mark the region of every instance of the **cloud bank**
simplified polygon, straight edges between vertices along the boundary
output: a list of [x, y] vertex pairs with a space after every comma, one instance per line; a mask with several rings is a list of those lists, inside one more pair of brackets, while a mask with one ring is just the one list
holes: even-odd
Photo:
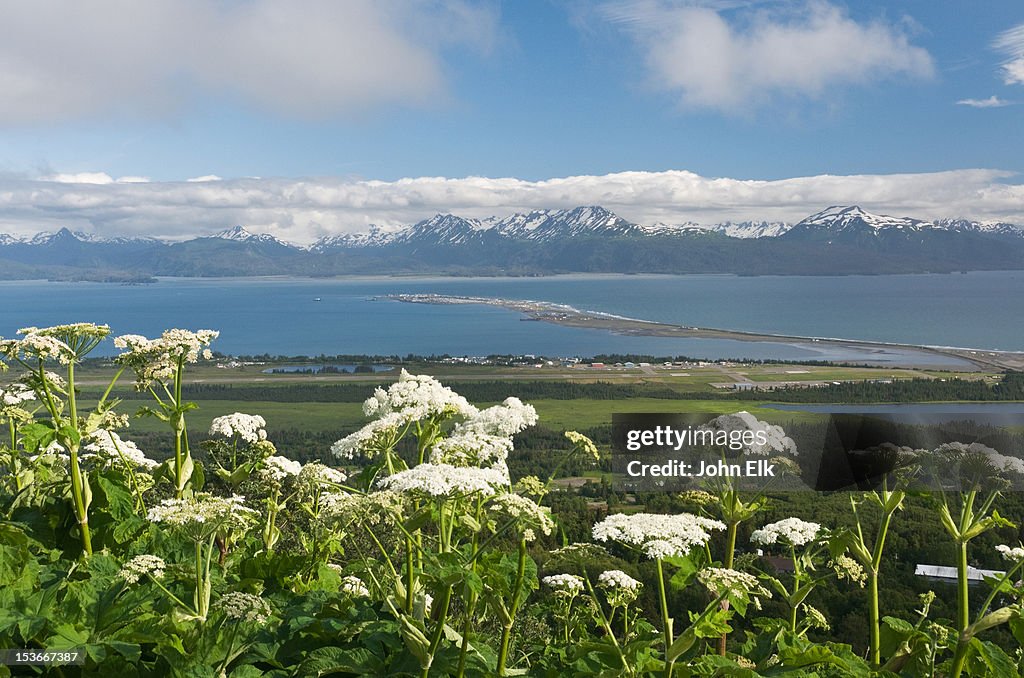
[[831, 204], [856, 204], [876, 212], [925, 218], [961, 216], [1024, 223], [1024, 186], [1010, 182], [1013, 173], [986, 169], [967, 169], [934, 173], [842, 176], [824, 175], [767, 181], [704, 177], [688, 171], [624, 172], [599, 176], [572, 176], [531, 182], [513, 178], [409, 178], [391, 182], [332, 178], [300, 179], [248, 178], [224, 180], [204, 176], [202, 181], [142, 182], [129, 177], [118, 180], [101, 173], [78, 175], [79, 183], [68, 183], [69, 174], [44, 179], [0, 178], [0, 232], [23, 235], [65, 227], [101, 235], [144, 235], [183, 239], [211, 233], [236, 224], [293, 242], [306, 243], [326, 234], [364, 231], [371, 223], [394, 229], [443, 212], [470, 217], [500, 216], [533, 209], [602, 205], [637, 223], [715, 223], [727, 220], [798, 220]]
[[820, 0], [797, 3], [782, 3], [767, 7], [749, 7], [749, 3], [700, 1], [675, 3], [664, 0], [638, 0], [606, 4], [605, 15], [625, 28], [645, 54], [651, 79], [656, 87], [679, 94], [684, 105], [740, 112], [779, 95], [821, 98], [831, 87], [864, 83], [887, 77], [929, 78], [935, 70], [928, 51], [912, 45], [904, 29], [881, 20], [866, 23], [856, 22], [837, 6]]
[[148, 0], [144, 2], [42, 0], [2, 3], [0, 15], [0, 124], [48, 123], [101, 115], [171, 116], [206, 95], [237, 99], [281, 115], [310, 119], [362, 112], [378, 104], [423, 105], [446, 93], [442, 52], [453, 45], [487, 51], [497, 28], [497, 16], [491, 9], [462, 0], [419, 2], [412, 0], [315, 0], [223, 2], [200, 0]]

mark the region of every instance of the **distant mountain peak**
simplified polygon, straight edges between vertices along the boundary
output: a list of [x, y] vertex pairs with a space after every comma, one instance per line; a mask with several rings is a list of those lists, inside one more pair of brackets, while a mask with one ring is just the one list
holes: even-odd
[[237, 225], [231, 228], [223, 230], [209, 237], [214, 238], [237, 242], [255, 244], [273, 244], [288, 247], [294, 247], [272, 235], [263, 233], [259, 234], [254, 234], [241, 225]]
[[211, 237], [229, 240], [242, 241], [246, 241], [256, 236], [240, 225], [237, 225], [231, 228], [223, 230], [215, 234]]

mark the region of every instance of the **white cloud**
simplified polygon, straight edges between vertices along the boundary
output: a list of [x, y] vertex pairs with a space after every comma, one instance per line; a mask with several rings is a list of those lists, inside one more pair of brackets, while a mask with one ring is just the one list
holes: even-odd
[[281, 114], [303, 118], [320, 118], [363, 111], [381, 103], [423, 105], [445, 95], [443, 53], [451, 45], [486, 51], [495, 33], [496, 15], [490, 8], [461, 0], [418, 2], [414, 0], [318, 0], [219, 2], [200, 0], [149, 0], [145, 2], [43, 0], [2, 4], [0, 20], [0, 124], [61, 121], [102, 114], [169, 115], [205, 94], [244, 100]]
[[1002, 66], [1004, 82], [1008, 85], [1019, 84], [1024, 84], [1024, 24], [1020, 24], [999, 34], [993, 43], [993, 47], [1004, 54], [1005, 60]]
[[930, 77], [935, 67], [927, 50], [911, 45], [907, 34], [898, 26], [879, 20], [862, 24], [848, 17], [839, 7], [820, 0], [811, 0], [797, 4], [784, 3], [767, 7], [736, 7], [745, 3], [701, 2], [674, 3], [663, 0], [635, 0], [605, 5], [605, 14], [613, 21], [623, 25], [644, 51], [654, 86], [680, 94], [684, 105], [736, 111], [755, 106], [776, 95], [820, 97], [832, 86], [863, 83], [891, 76]]
[[726, 220], [797, 220], [832, 204], [858, 204], [871, 211], [924, 218], [959, 216], [1024, 223], [1024, 186], [1008, 182], [1014, 174], [997, 170], [967, 169], [943, 172], [911, 174], [796, 177], [771, 181], [704, 177], [688, 171], [624, 172], [600, 176], [572, 176], [539, 181], [478, 177], [456, 178], [433, 177], [407, 178], [392, 182], [337, 179], [227, 179], [210, 182], [87, 183], [0, 177], [0, 230], [22, 235], [65, 227], [106, 235], [134, 234], [181, 238], [206, 234], [237, 224], [295, 242], [309, 242], [325, 234], [363, 231], [371, 223], [394, 229], [445, 211], [469, 217], [503, 216], [517, 211], [599, 204], [639, 223], [714, 223]]
[[1000, 98], [994, 95], [993, 95], [986, 99], [971, 99], [971, 98], [959, 100], [955, 103], [958, 105], [963, 105], [975, 108], [984, 108], [1003, 107], [1009, 105], [1009, 101]]

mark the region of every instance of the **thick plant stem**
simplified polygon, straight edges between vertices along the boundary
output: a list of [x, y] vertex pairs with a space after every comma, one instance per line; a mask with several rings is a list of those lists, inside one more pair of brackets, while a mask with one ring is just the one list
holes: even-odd
[[664, 641], [666, 658], [665, 663], [665, 678], [671, 678], [674, 662], [667, 659], [668, 652], [674, 642], [673, 633], [673, 620], [669, 617], [668, 612], [667, 599], [665, 587], [662, 559], [656, 559], [659, 594], [660, 607], [662, 619]]
[[[86, 555], [91, 556], [93, 552], [88, 517], [88, 508], [86, 504], [86, 489], [87, 477], [82, 474], [79, 463], [77, 443], [69, 445], [72, 494], [76, 518], [79, 526], [83, 548]], [[77, 429], [77, 406], [75, 394], [74, 371], [74, 361], [72, 360], [67, 366], [68, 382], [68, 398], [71, 426]]]
[[508, 618], [503, 626], [497, 666], [497, 672], [499, 676], [505, 676], [512, 628], [519, 604], [520, 591], [525, 574], [526, 548], [525, 540], [520, 540], [519, 556], [516, 579], [514, 585]]
[[959, 548], [958, 557], [958, 621], [957, 630], [962, 633], [966, 630], [970, 622], [969, 617], [969, 604], [968, 581], [967, 576], [968, 572], [967, 549], [967, 541], [961, 541], [958, 545]]
[[441, 601], [440, 612], [429, 648], [429, 659], [427, 665], [423, 667], [422, 678], [428, 678], [431, 666], [434, 658], [439, 648], [446, 623], [451, 600], [452, 587], [448, 586], [444, 590]]
[[879, 606], [878, 581], [878, 571], [874, 569], [867, 571], [869, 582], [869, 594], [870, 598], [869, 605], [870, 655], [870, 659], [871, 663], [877, 666], [881, 663], [880, 646], [880, 629]]
[[[733, 567], [738, 526], [738, 522], [734, 521], [729, 521], [728, 526], [726, 551], [724, 564], [725, 568], [730, 569]], [[728, 634], [724, 633], [719, 637], [718, 653], [721, 657], [726, 655], [727, 641]], [[723, 609], [728, 609], [729, 601], [723, 601], [722, 604]]]

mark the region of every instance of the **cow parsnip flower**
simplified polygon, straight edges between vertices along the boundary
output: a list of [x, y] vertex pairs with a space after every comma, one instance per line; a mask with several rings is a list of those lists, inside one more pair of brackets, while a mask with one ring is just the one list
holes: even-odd
[[697, 546], [704, 546], [710, 539], [712, 530], [725, 530], [725, 524], [719, 521], [686, 513], [678, 514], [651, 514], [647, 513], [625, 514], [612, 514], [592, 527], [593, 538], [598, 541], [614, 541], [638, 548], [650, 558], [658, 560], [671, 557], [684, 555]]
[[218, 607], [227, 618], [237, 621], [263, 624], [268, 621], [271, 613], [271, 607], [264, 599], [256, 595], [244, 592], [230, 592], [223, 595], [218, 602]]
[[499, 470], [468, 467], [457, 467], [446, 464], [423, 463], [415, 467], [378, 480], [377, 486], [397, 492], [433, 498], [446, 497], [452, 498], [470, 495], [489, 496], [496, 494], [500, 488], [507, 488], [509, 484], [508, 476]]
[[24, 384], [15, 383], [4, 388], [0, 388], [0, 409], [7, 407], [17, 406], [36, 398], [34, 391]]
[[631, 604], [638, 597], [642, 583], [620, 570], [607, 570], [598, 575], [598, 587], [604, 589], [609, 604], [613, 607]]
[[82, 460], [87, 463], [95, 463], [104, 468], [125, 464], [145, 470], [153, 470], [160, 464], [147, 457], [133, 441], [121, 439], [116, 432], [105, 429], [98, 429], [88, 436], [88, 442], [83, 448]]
[[394, 413], [400, 413], [405, 421], [416, 421], [431, 416], [454, 416], [471, 417], [479, 411], [463, 397], [428, 375], [412, 375], [403, 369], [397, 381], [389, 386], [387, 390], [379, 387], [375, 390], [374, 395], [364, 402], [364, 414], [368, 417], [378, 417]]
[[708, 567], [698, 572], [697, 577], [702, 584], [716, 595], [731, 594], [742, 594], [752, 596], [771, 597], [772, 593], [762, 586], [756, 576], [729, 568]]
[[291, 478], [297, 477], [301, 472], [303, 467], [301, 463], [282, 456], [270, 456], [263, 461], [263, 466], [260, 471], [260, 477], [273, 484], [279, 485]]
[[357, 597], [366, 598], [370, 597], [370, 591], [361, 579], [353, 575], [349, 575], [342, 578], [341, 582], [340, 591], [353, 597]]
[[765, 545], [770, 545], [781, 543], [797, 547], [805, 545], [815, 540], [821, 528], [820, 524], [801, 520], [795, 517], [791, 517], [767, 525], [753, 532], [750, 539], [754, 543]]
[[518, 528], [518, 533], [527, 541], [534, 541], [537, 529], [545, 535], [550, 535], [555, 525], [548, 507], [541, 506], [532, 500], [517, 494], [509, 493], [503, 493], [492, 498], [488, 505], [488, 510], [514, 520]]
[[444, 463], [456, 466], [494, 467], [506, 468], [506, 461], [513, 448], [513, 441], [508, 437], [472, 432], [461, 432], [440, 440], [431, 448], [430, 459], [431, 463], [439, 464]]
[[758, 420], [755, 416], [745, 411], [718, 416], [700, 428], [712, 431], [748, 431], [762, 434], [765, 440], [764, 444], [755, 442], [743, 445], [742, 454], [768, 456], [778, 454], [786, 454], [794, 456], [798, 454], [795, 442], [786, 435], [782, 427]]
[[535, 409], [532, 405], [524, 404], [520, 399], [513, 397], [508, 397], [501, 404], [481, 410], [469, 416], [467, 420], [457, 425], [455, 429], [455, 434], [466, 433], [473, 433], [504, 437], [508, 437], [516, 434], [535, 424], [539, 420]]
[[214, 418], [211, 423], [209, 435], [218, 435], [228, 438], [236, 436], [243, 441], [252, 444], [267, 438], [265, 419], [261, 416], [235, 412], [235, 413]]
[[392, 447], [396, 444], [399, 438], [399, 430], [410, 423], [402, 413], [393, 412], [380, 417], [355, 432], [335, 442], [331, 447], [331, 453], [341, 459], [350, 460], [360, 456], [371, 458]]
[[574, 597], [584, 590], [584, 583], [581, 577], [571, 574], [556, 574], [543, 577], [541, 581], [545, 585], [552, 589], [556, 596]]
[[189, 499], [167, 499], [148, 510], [147, 517], [151, 522], [165, 524], [196, 541], [202, 541], [217, 532], [243, 530], [254, 524], [259, 515], [256, 511], [244, 505], [244, 497], [237, 495], [227, 498], [213, 496], [207, 493], [198, 493]]
[[192, 331], [180, 329], [165, 330], [160, 337], [152, 340], [140, 335], [122, 335], [114, 339], [114, 346], [125, 351], [115, 359], [120, 364], [131, 367], [136, 375], [136, 386], [142, 391], [154, 382], [165, 382], [174, 378], [179, 363], [196, 363], [200, 358], [212, 360], [212, 354], [207, 347], [219, 336], [219, 332], [212, 330], [202, 330]]
[[1013, 547], [1003, 544], [999, 544], [995, 548], [1002, 556], [1006, 560], [1017, 562], [1024, 560], [1024, 546]]
[[339, 486], [346, 482], [347, 477], [344, 472], [327, 466], [319, 462], [311, 462], [302, 466], [296, 477], [296, 483], [298, 487], [300, 498], [311, 498], [325, 491], [330, 492], [335, 492], [339, 490]]
[[154, 578], [159, 578], [164, 575], [166, 564], [162, 558], [153, 555], [144, 554], [135, 556], [124, 564], [118, 575], [121, 578], [128, 584], [136, 584], [143, 576], [148, 575]]

